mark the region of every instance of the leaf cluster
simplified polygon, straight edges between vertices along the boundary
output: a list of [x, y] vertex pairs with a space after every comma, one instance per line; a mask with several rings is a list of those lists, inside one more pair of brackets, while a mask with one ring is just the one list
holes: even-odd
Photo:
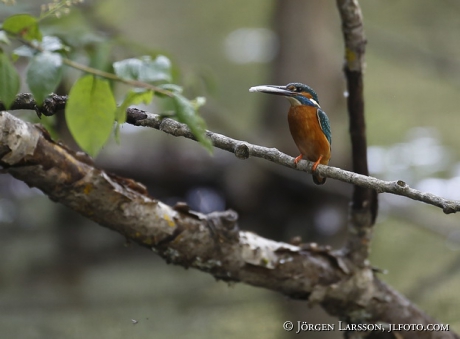
[[[145, 56], [117, 61], [112, 64], [113, 73], [78, 63], [68, 57], [72, 54], [72, 49], [56, 36], [44, 35], [40, 27], [42, 18], [27, 14], [16, 14], [6, 18], [0, 26], [0, 100], [8, 109], [13, 104], [20, 88], [20, 77], [13, 64], [19, 57], [27, 58], [26, 82], [38, 105], [42, 105], [47, 96], [54, 92], [62, 80], [64, 67], [71, 67], [83, 72], [71, 87], [65, 111], [65, 117], [70, 131], [76, 142], [84, 151], [93, 156], [97, 155], [114, 131], [117, 139], [120, 125], [126, 122], [126, 110], [130, 105], [149, 104], [155, 96], [172, 101], [175, 111], [173, 115], [178, 121], [186, 123], [197, 139], [208, 151], [212, 153], [212, 143], [206, 136], [206, 124], [197, 111], [206, 101], [201, 97], [191, 100], [183, 96], [181, 87], [173, 83], [172, 68], [171, 62], [165, 55]], [[130, 87], [117, 107], [113, 91], [113, 83], [125, 83]], [[9, 54], [5, 51], [5, 46], [10, 45], [12, 38], [21, 44]]]

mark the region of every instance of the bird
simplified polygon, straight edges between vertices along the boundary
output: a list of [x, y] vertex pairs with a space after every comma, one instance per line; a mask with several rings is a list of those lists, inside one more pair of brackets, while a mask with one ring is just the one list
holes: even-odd
[[254, 86], [249, 89], [250, 92], [259, 92], [283, 96], [287, 98], [290, 103], [290, 108], [288, 114], [288, 122], [291, 135], [300, 153], [294, 160], [296, 166], [301, 159], [305, 158], [314, 163], [312, 167], [312, 172], [313, 182], [318, 185], [323, 185], [327, 179], [315, 173], [319, 164], [328, 165], [331, 155], [331, 143], [332, 143], [330, 122], [328, 117], [319, 104], [318, 96], [312, 88], [302, 83], [293, 82], [284, 86], [266, 85]]

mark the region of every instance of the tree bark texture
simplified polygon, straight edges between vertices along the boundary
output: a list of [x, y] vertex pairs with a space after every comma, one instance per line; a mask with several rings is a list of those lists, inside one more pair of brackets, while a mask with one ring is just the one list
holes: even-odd
[[[359, 267], [341, 253], [315, 244], [304, 244], [299, 246], [271, 241], [249, 232], [240, 231], [237, 226], [238, 216], [234, 211], [214, 212], [206, 215], [189, 210], [188, 205], [182, 204], [171, 207], [149, 196], [142, 185], [132, 180], [113, 175], [95, 167], [89, 158], [51, 140], [42, 128], [23, 121], [6, 112], [0, 112], [0, 164], [6, 172], [31, 186], [39, 188], [52, 200], [63, 204], [105, 227], [120, 233], [129, 240], [156, 252], [168, 262], [208, 272], [218, 279], [241, 282], [277, 291], [293, 298], [306, 299], [311, 304], [319, 303], [331, 314], [351, 323], [430, 324], [436, 322], [410, 302], [378, 279], [372, 269]], [[398, 332], [402, 338], [459, 338], [453, 332], [412, 332]]]
[[[347, 83], [347, 102], [349, 121], [349, 132], [351, 137], [353, 172], [368, 176], [367, 148], [364, 103], [364, 95], [363, 74], [365, 65], [364, 60], [366, 40], [364, 32], [362, 15], [358, 0], [337, 0], [337, 5], [340, 14], [345, 45], [345, 56], [344, 71]], [[346, 249], [352, 259], [359, 265], [366, 265], [369, 254], [373, 228], [378, 210], [378, 202], [377, 191], [355, 185], [351, 204], [349, 230]]]

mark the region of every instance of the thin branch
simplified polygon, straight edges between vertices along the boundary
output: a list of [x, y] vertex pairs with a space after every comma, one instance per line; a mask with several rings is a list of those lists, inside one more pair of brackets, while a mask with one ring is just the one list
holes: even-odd
[[[137, 80], [122, 78], [113, 73], [106, 72], [92, 67], [81, 64], [72, 60], [61, 56], [62, 62], [68, 66], [86, 73], [99, 76], [111, 80], [116, 81], [135, 87], [144, 88], [164, 95], [170, 97], [174, 96], [172, 92], [151, 84]], [[43, 52], [44, 50], [41, 46], [34, 42], [29, 41], [22, 38], [17, 34], [9, 32], [8, 33], [13, 36], [20, 41], [25, 45], [39, 52]]]
[[[460, 201], [446, 199], [430, 193], [426, 193], [412, 188], [403, 181], [385, 181], [372, 177], [358, 174], [338, 168], [330, 166], [319, 165], [317, 170], [320, 175], [365, 188], [372, 189], [380, 193], [389, 193], [402, 196], [441, 208], [445, 214], [460, 212]], [[261, 158], [286, 167], [310, 173], [312, 163], [306, 160], [300, 161], [296, 167], [294, 163], [294, 158], [281, 152], [275, 148], [269, 148], [234, 139], [218, 133], [207, 130], [206, 133], [216, 147], [235, 154], [238, 159], [245, 159], [252, 157]], [[133, 108], [127, 108], [127, 122], [133, 125], [153, 128], [177, 137], [183, 137], [197, 141], [194, 136], [186, 125], [169, 118], [164, 118], [160, 115]], [[66, 96], [51, 95], [44, 102], [42, 106], [38, 108], [31, 94], [26, 93], [18, 95], [12, 106], [13, 110], [25, 109], [38, 111], [46, 116], [50, 116], [65, 108]], [[0, 101], [0, 111], [5, 109]]]
[[[400, 180], [396, 181], [385, 181], [372, 177], [358, 174], [338, 168], [330, 166], [319, 165], [317, 171], [322, 176], [353, 184], [360, 187], [372, 189], [380, 193], [390, 193], [403, 196], [442, 208], [444, 213], [448, 214], [460, 211], [460, 201], [448, 200], [430, 193], [425, 193], [409, 187], [406, 183]], [[205, 133], [212, 141], [215, 147], [234, 153], [239, 159], [246, 159], [252, 157], [262, 158], [283, 166], [306, 172], [311, 173], [311, 169], [312, 163], [305, 160], [300, 161], [296, 167], [294, 163], [294, 158], [281, 152], [275, 148], [269, 148], [230, 138], [221, 134], [208, 131]], [[177, 137], [184, 137], [189, 139], [196, 140], [186, 125], [169, 118], [163, 118], [159, 115], [132, 108], [127, 109], [128, 118], [127, 122], [134, 125], [139, 126], [151, 127]]]
[[[370, 268], [358, 268], [343, 254], [315, 244], [295, 246], [266, 239], [250, 232], [240, 231], [237, 226], [238, 216], [234, 211], [214, 212], [206, 215], [189, 210], [188, 205], [182, 204], [171, 207], [150, 197], [145, 188], [137, 182], [108, 173], [95, 167], [88, 158], [52, 141], [43, 129], [21, 120], [6, 112], [0, 112], [0, 164], [6, 172], [31, 186], [39, 188], [52, 200], [63, 204], [105, 227], [118, 232], [131, 241], [154, 251], [168, 262], [187, 267], [192, 267], [211, 274], [219, 280], [236, 281], [273, 290], [296, 299], [306, 299], [310, 305], [319, 304], [329, 313], [347, 321], [374, 324], [432, 324], [436, 322], [401, 295], [379, 280]], [[160, 127], [193, 137], [186, 127], [170, 119], [162, 120], [157, 116], [136, 111], [135, 116], [145, 123], [153, 120]], [[459, 338], [454, 332], [407, 331], [399, 333], [402, 338]], [[249, 154], [260, 152], [266, 153], [262, 147], [250, 145], [213, 133], [214, 142], [225, 143], [247, 150]], [[273, 154], [267, 158], [277, 159], [282, 154], [272, 149]]]
[[117, 81], [134, 87], [138, 87], [148, 89], [158, 93], [160, 93], [169, 97], [171, 97], [174, 95], [169, 91], [161, 88], [141, 81], [128, 79], [119, 77], [115, 74], [99, 70], [82, 64], [78, 63], [66, 58], [62, 58], [63, 62], [64, 63], [69, 66], [87, 73], [103, 77], [107, 79]]

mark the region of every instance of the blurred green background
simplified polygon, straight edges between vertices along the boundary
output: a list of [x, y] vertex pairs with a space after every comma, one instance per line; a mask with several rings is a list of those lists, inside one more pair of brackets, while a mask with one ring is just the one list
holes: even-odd
[[[5, 338], [244, 338], [288, 338], [296, 334], [282, 331], [284, 320], [338, 324], [317, 307], [309, 310], [303, 301], [293, 301], [269, 291], [238, 284], [230, 286], [200, 272], [167, 265], [154, 254], [126, 243], [121, 236], [105, 229], [48, 200], [44, 195], [7, 175], [0, 175], [0, 296], [0, 328]], [[47, 26], [47, 31], [67, 38], [75, 35], [93, 44], [88, 56], [95, 51], [102, 55], [101, 65], [127, 57], [161, 53], [174, 60], [177, 82], [185, 87], [188, 97], [199, 95], [208, 97], [202, 112], [210, 130], [268, 147], [275, 147], [295, 157], [298, 153], [288, 131], [286, 120], [288, 104], [281, 99], [248, 92], [249, 87], [261, 84], [283, 84], [294, 81], [305, 82], [317, 90], [323, 108], [331, 119], [333, 138], [331, 166], [351, 169], [343, 71], [343, 40], [335, 1], [190, 0], [124, 1], [86, 1], [79, 9]], [[410, 186], [460, 201], [460, 116], [458, 112], [460, 85], [460, 2], [454, 0], [424, 1], [367, 1], [361, 1], [367, 39], [365, 85], [369, 165], [373, 175], [386, 180], [406, 180]], [[255, 159], [242, 161], [218, 149], [212, 158], [198, 144], [153, 130], [123, 126], [120, 146], [111, 140], [97, 160], [100, 167], [146, 183], [152, 196], [171, 204], [183, 200], [202, 212], [232, 208], [240, 213], [240, 226], [276, 240], [288, 241], [294, 236], [339, 248], [343, 244], [351, 186], [330, 180], [323, 187], [313, 187], [310, 176]], [[372, 247], [372, 265], [388, 271], [380, 277], [412, 300], [432, 316], [460, 332], [460, 216], [443, 214], [441, 209], [381, 193], [379, 215]], [[18, 10], [38, 13], [40, 1], [18, 1], [15, 7], [0, 5], [0, 19]], [[340, 338], [342, 333], [317, 332], [295, 335], [309, 338]], [[65, 143], [73, 144], [58, 118], [56, 124]], [[60, 90], [65, 92], [75, 75], [71, 72]], [[163, 110], [160, 102], [145, 108], [157, 113]], [[78, 60], [85, 63], [89, 57], [79, 53]], [[20, 117], [31, 116], [31, 112], [21, 112]]]

